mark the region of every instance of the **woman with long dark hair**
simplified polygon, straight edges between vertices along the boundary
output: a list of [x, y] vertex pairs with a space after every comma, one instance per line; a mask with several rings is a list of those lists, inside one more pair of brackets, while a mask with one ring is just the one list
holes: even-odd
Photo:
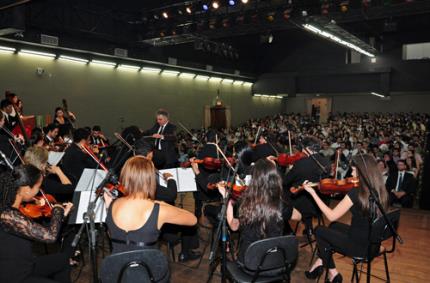
[[[314, 279], [321, 275], [325, 266], [329, 272], [328, 276], [329, 282], [342, 282], [342, 277], [336, 268], [332, 256], [332, 252], [339, 252], [346, 255], [357, 256], [366, 256], [368, 244], [369, 214], [369, 190], [366, 184], [368, 184], [374, 189], [381, 204], [385, 210], [388, 206], [388, 197], [384, 182], [376, 160], [373, 156], [366, 154], [354, 156], [352, 160], [353, 175], [358, 176], [359, 180], [359, 187], [353, 189], [340, 201], [336, 207], [332, 209], [324, 203], [314, 189], [305, 182], [304, 185], [305, 190], [311, 195], [322, 212], [332, 223], [328, 227], [320, 226], [316, 228], [315, 233], [319, 255], [310, 270], [305, 272], [307, 278]], [[351, 225], [335, 222], [341, 217], [350, 210], [352, 215]]]
[[68, 215], [73, 204], [68, 203], [63, 206], [56, 203], [52, 210], [52, 217], [48, 226], [44, 226], [37, 223], [20, 212], [19, 208], [22, 203], [32, 201], [39, 191], [43, 178], [40, 170], [31, 165], [22, 165], [15, 168], [12, 173], [8, 172], [3, 173], [0, 178], [0, 282], [70, 282], [69, 269], [69, 259], [72, 252], [70, 248], [62, 253], [52, 254], [38, 257], [34, 257], [32, 253], [33, 240], [46, 243], [52, 243], [56, 241], [59, 233], [63, 217]]
[[[243, 263], [244, 256], [245, 252], [249, 245], [256, 241], [266, 238], [279, 236], [283, 235], [284, 221], [292, 220], [299, 221], [302, 215], [288, 203], [284, 199], [282, 195], [282, 179], [278, 172], [275, 164], [266, 159], [261, 159], [254, 164], [250, 183], [247, 189], [242, 194], [239, 200], [238, 218], [234, 218], [233, 211], [233, 204], [232, 200], [229, 201], [227, 209], [227, 221], [231, 229], [235, 231], [240, 229], [241, 235], [239, 246], [238, 263]], [[222, 184], [218, 186], [221, 194], [225, 195], [225, 190]]]

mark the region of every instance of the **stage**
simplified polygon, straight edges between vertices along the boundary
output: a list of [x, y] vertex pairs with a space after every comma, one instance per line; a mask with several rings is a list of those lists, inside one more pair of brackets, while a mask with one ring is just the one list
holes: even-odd
[[[397, 245], [395, 253], [388, 255], [388, 260], [391, 278], [391, 282], [413, 283], [428, 282], [428, 276], [430, 273], [430, 211], [426, 211], [414, 209], [402, 209], [399, 232], [404, 241], [403, 245]], [[171, 282], [206, 282], [208, 275], [208, 263], [209, 247], [207, 247], [203, 258], [199, 266], [197, 261], [187, 262], [186, 265], [179, 263], [170, 263], [171, 273]], [[309, 247], [299, 249], [299, 260], [292, 274], [292, 278], [291, 282], [314, 282], [316, 281], [306, 279], [303, 272], [307, 270], [311, 254]], [[352, 272], [352, 266], [351, 259], [335, 255], [335, 261], [338, 268], [342, 274], [345, 282], [349, 282]], [[372, 274], [385, 279], [383, 257], [374, 260], [372, 266]], [[89, 261], [86, 259], [87, 264], [84, 268], [77, 282], [90, 282], [91, 277]], [[201, 239], [200, 244], [202, 250], [206, 244], [204, 240], [208, 238], [207, 229], [201, 228]], [[217, 270], [211, 282], [220, 282], [220, 274]], [[79, 267], [74, 269], [72, 279], [76, 278], [79, 271]], [[348, 223], [350, 219], [350, 214], [341, 219], [342, 222]], [[300, 242], [304, 243], [305, 239], [301, 234], [301, 229], [298, 233]], [[382, 280], [372, 277], [372, 282], [383, 282]], [[167, 252], [166, 245], [161, 245], [162, 252]], [[189, 203], [190, 199], [186, 197], [184, 202], [185, 206]], [[179, 244], [176, 247], [176, 256], [179, 252]], [[364, 276], [360, 282], [366, 282]], [[295, 223], [291, 223], [292, 227], [295, 227]], [[387, 242], [385, 246], [392, 245]]]

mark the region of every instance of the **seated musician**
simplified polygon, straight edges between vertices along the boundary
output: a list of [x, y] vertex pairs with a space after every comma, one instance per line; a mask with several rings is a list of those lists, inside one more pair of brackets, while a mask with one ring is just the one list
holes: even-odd
[[[229, 226], [233, 231], [240, 230], [241, 234], [239, 245], [238, 264], [242, 265], [246, 249], [254, 242], [265, 238], [274, 237], [283, 235], [283, 229], [284, 221], [291, 220], [299, 221], [302, 215], [286, 201], [282, 197], [282, 179], [278, 172], [275, 164], [267, 159], [261, 159], [256, 162], [252, 171], [252, 177], [249, 186], [242, 194], [239, 200], [238, 218], [235, 218], [233, 212], [233, 201], [229, 199], [227, 210], [227, 221]], [[217, 186], [221, 194], [225, 195], [225, 185], [221, 183]]]
[[[388, 195], [384, 184], [382, 175], [378, 169], [376, 160], [372, 156], [366, 155], [355, 156], [352, 160], [353, 164], [353, 177], [358, 175], [360, 186], [349, 191], [333, 210], [324, 203], [314, 189], [305, 182], [303, 187], [315, 201], [318, 206], [331, 223], [329, 227], [320, 226], [315, 229], [315, 233], [319, 254], [319, 258], [315, 261], [310, 270], [305, 272], [306, 278], [316, 278], [321, 275], [324, 269], [323, 267], [328, 268], [328, 276], [329, 282], [342, 282], [342, 276], [337, 270], [332, 257], [332, 252], [339, 252], [345, 255], [366, 257], [368, 244], [369, 212], [369, 192], [364, 181], [365, 178], [375, 190], [382, 205], [386, 209], [388, 206]], [[335, 222], [349, 211], [352, 213], [351, 225]]]
[[99, 168], [98, 164], [87, 154], [83, 148], [88, 146], [89, 139], [90, 133], [87, 129], [79, 128], [74, 131], [73, 136], [74, 143], [72, 144], [66, 149], [65, 154], [62, 159], [62, 163], [61, 167], [66, 176], [71, 180], [72, 184], [76, 185], [80, 178], [85, 168]]
[[100, 148], [103, 148], [109, 145], [109, 141], [108, 140], [104, 135], [101, 130], [101, 127], [97, 125], [95, 126], [93, 126], [91, 133], [90, 139], [90, 143], [91, 145], [95, 145]]
[[41, 147], [45, 146], [45, 138], [44, 133], [41, 128], [36, 127], [32, 129], [32, 130], [30, 138], [30, 144], [33, 146], [37, 146]]
[[308, 157], [301, 159], [294, 163], [293, 167], [285, 176], [283, 185], [286, 190], [287, 195], [290, 195], [293, 206], [299, 210], [303, 217], [303, 222], [305, 226], [304, 232], [309, 236], [313, 234], [312, 225], [312, 217], [318, 216], [320, 212], [317, 206], [311, 197], [306, 194], [291, 195], [289, 191], [290, 188], [301, 184], [306, 180], [313, 182], [317, 182], [324, 178], [327, 178], [330, 171], [329, 168], [330, 164], [329, 160], [318, 153], [319, 142], [316, 138], [308, 137], [302, 141], [303, 151]]
[[4, 173], [0, 177], [0, 282], [71, 282], [69, 274], [70, 273], [69, 258], [72, 253], [71, 245], [66, 245], [62, 253], [53, 254], [35, 257], [32, 252], [33, 241], [48, 243], [55, 242], [59, 234], [63, 218], [69, 214], [72, 204], [68, 203], [63, 206], [55, 203], [52, 212], [52, 217], [48, 226], [43, 226], [35, 222], [20, 212], [19, 208], [21, 204], [32, 200], [39, 191], [43, 178], [40, 170], [31, 165], [20, 165], [14, 169], [13, 173]]
[[53, 123], [51, 123], [44, 128], [46, 134], [45, 135], [44, 140], [47, 147], [51, 148], [55, 148], [55, 144], [58, 142], [62, 143], [62, 139], [59, 135], [59, 127], [57, 124]]
[[15, 116], [13, 115], [14, 111], [13, 104], [10, 100], [6, 99], [3, 99], [0, 103], [1, 112], [5, 118], [4, 126], [10, 131], [12, 131], [14, 129], [18, 122], [16, 114]]
[[144, 249], [150, 247], [154, 248], [160, 234], [160, 229], [167, 223], [179, 225], [194, 226], [198, 220], [192, 213], [160, 201], [155, 201], [156, 187], [155, 168], [153, 162], [142, 156], [136, 156], [128, 159], [121, 171], [120, 178], [120, 183], [125, 187], [126, 195], [112, 202], [111, 196], [107, 193], [103, 194], [108, 212], [106, 221], [110, 234], [113, 247], [113, 253], [139, 249]]
[[65, 113], [64, 109], [61, 107], [57, 107], [55, 110], [54, 116], [54, 120], [53, 122], [59, 126], [59, 136], [63, 138], [66, 136], [69, 136], [73, 129], [73, 122], [76, 121], [76, 117], [73, 112], [68, 111], [68, 113]]
[[[188, 227], [172, 225], [168, 224], [163, 227], [163, 234], [170, 235], [181, 232], [181, 251], [179, 255], [179, 260], [183, 262], [196, 259], [200, 257], [201, 253], [193, 250], [199, 248], [199, 241], [196, 227]], [[156, 183], [155, 200], [160, 201], [165, 201], [173, 206], [177, 196], [177, 184], [170, 173], [163, 173], [162, 177], [167, 181], [167, 188], [159, 184], [159, 174], [155, 173]], [[135, 151], [136, 155], [140, 155], [145, 157], [152, 162], [154, 145], [145, 138], [140, 138], [135, 144]]]
[[26, 150], [25, 154], [23, 159], [26, 164], [30, 164], [34, 166], [43, 172], [46, 176], [43, 181], [43, 187], [45, 192], [54, 196], [56, 200], [62, 202], [67, 201], [71, 201], [73, 196], [73, 191], [74, 187], [69, 179], [63, 172], [60, 167], [53, 165], [48, 165], [48, 151], [42, 147], [32, 146]]

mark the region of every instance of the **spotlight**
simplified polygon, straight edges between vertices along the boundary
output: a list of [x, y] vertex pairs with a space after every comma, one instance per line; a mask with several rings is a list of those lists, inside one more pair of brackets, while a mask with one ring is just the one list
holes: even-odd
[[183, 15], [183, 11], [180, 9], [179, 8], [178, 13], [179, 15]]
[[163, 12], [162, 14], [163, 18], [168, 19], [169, 17], [168, 13], [167, 12]]
[[219, 7], [219, 3], [217, 1], [213, 1], [215, 2], [212, 2], [212, 6], [214, 9], [218, 9]]
[[240, 1], [244, 4], [246, 4], [250, 1], [246, 0], [242, 0]]
[[209, 8], [207, 4], [203, 4], [202, 7], [204, 11], [207, 11]]
[[236, 4], [234, 0], [229, 0], [229, 2], [228, 2], [230, 6], [234, 6]]
[[186, 11], [189, 15], [190, 13], [191, 15], [192, 11], [191, 7], [186, 7]]
[[275, 13], [273, 12], [269, 13], [268, 13], [266, 17], [267, 21], [272, 22], [275, 20]]

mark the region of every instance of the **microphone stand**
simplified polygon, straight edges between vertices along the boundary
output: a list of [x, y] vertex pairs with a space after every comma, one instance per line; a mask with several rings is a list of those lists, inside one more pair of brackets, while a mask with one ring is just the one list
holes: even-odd
[[[385, 221], [390, 231], [394, 236], [399, 243], [403, 245], [403, 240], [397, 232], [394, 227], [387, 215], [380, 201], [377, 193], [375, 189], [371, 185], [367, 178], [360, 178], [364, 180], [364, 185], [368, 188], [369, 194], [369, 224], [368, 237], [367, 260], [367, 278], [366, 282], [368, 283], [370, 282], [371, 270], [372, 235], [372, 229], [373, 223], [377, 217], [377, 210], [379, 210]], [[359, 172], [363, 176], [369, 176], [368, 168], [362, 153], [359, 153], [360, 156], [364, 164], [366, 172], [362, 172], [358, 167], [356, 167]]]
[[[237, 174], [239, 165], [239, 161], [234, 169], [231, 164], [217, 144], [215, 144], [217, 149], [226, 162], [230, 172], [232, 172], [231, 177], [227, 181], [231, 184], [226, 186], [226, 194], [223, 200], [222, 207], [218, 217], [220, 221], [216, 229], [215, 236], [211, 244], [211, 250], [209, 256], [209, 267], [210, 265], [209, 276], [207, 282], [210, 282], [214, 273], [219, 262], [215, 262], [215, 257], [217, 253], [218, 249], [219, 242], [221, 239], [221, 282], [226, 282], [227, 266], [227, 239], [229, 239], [226, 215], [227, 207], [230, 196], [232, 191], [233, 183], [236, 179]], [[230, 251], [233, 259], [234, 257], [233, 245], [230, 245]]]

